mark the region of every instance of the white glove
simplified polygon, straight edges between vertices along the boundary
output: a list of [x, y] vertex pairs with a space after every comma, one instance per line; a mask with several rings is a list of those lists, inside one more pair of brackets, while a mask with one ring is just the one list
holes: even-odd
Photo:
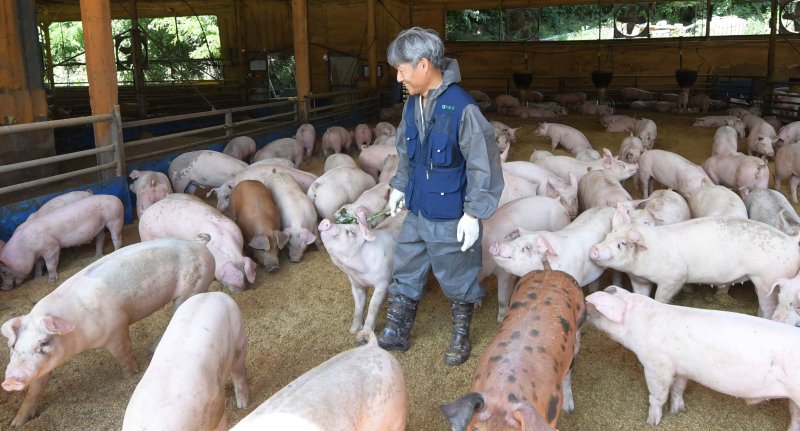
[[405, 204], [405, 195], [402, 191], [392, 188], [389, 196], [388, 207], [390, 211], [390, 216], [393, 217], [398, 213], [401, 208], [404, 208]]
[[477, 219], [465, 213], [460, 220], [457, 226], [457, 241], [464, 241], [460, 251], [464, 252], [474, 244], [478, 237], [479, 231], [479, 223]]

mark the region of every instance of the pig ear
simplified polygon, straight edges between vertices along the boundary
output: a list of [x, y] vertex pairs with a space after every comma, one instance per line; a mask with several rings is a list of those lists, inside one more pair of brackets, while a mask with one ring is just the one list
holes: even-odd
[[550, 428], [548, 424], [538, 411], [535, 410], [528, 402], [524, 403], [517, 403], [512, 414], [513, 419], [518, 422], [520, 431], [530, 431]]
[[484, 408], [485, 402], [482, 394], [475, 392], [470, 392], [457, 399], [449, 404], [440, 405], [440, 409], [450, 423], [452, 431], [466, 431], [469, 423], [475, 411], [480, 411]]
[[770, 287], [767, 293], [767, 296], [771, 296], [777, 287], [779, 291], [780, 290], [783, 284], [788, 283], [786, 282], [790, 281], [784, 278], [779, 278], [781, 279], [776, 280]]
[[644, 244], [644, 240], [641, 234], [638, 230], [632, 229], [627, 233], [627, 239], [638, 246], [642, 250], [647, 250], [647, 248]]
[[8, 344], [9, 348], [13, 347], [17, 336], [17, 332], [22, 323], [25, 316], [19, 316], [10, 319], [3, 324], [0, 328], [2, 335], [8, 339]]
[[612, 216], [611, 225], [612, 229], [613, 229], [621, 225], [627, 224], [631, 223], [631, 220], [627, 210], [623, 204], [617, 204], [614, 215]]
[[222, 188], [220, 187], [216, 188], [214, 188], [210, 189], [206, 195], [206, 198], [210, 197], [212, 194], [212, 193], [218, 196], [219, 196], [219, 190]]
[[75, 329], [75, 325], [55, 316], [47, 315], [43, 317], [42, 322], [46, 331], [51, 334], [59, 335], [68, 333]]
[[255, 282], [255, 277], [256, 265], [254, 261], [248, 257], [244, 257], [244, 271], [248, 281], [251, 284]]
[[609, 320], [615, 323], [623, 323], [626, 310], [626, 302], [623, 300], [605, 292], [600, 291], [589, 295], [586, 298], [586, 302], [593, 304], [599, 313], [600, 313]]
[[302, 235], [302, 239], [305, 244], [309, 245], [315, 242], [316, 240], [316, 236], [312, 232], [307, 229], [303, 229]]
[[546, 188], [546, 196], [547, 196], [552, 198], [557, 196], [559, 191], [558, 190], [549, 180], [545, 180]]
[[547, 256], [556, 257], [559, 256], [547, 239], [540, 235], [537, 238], [537, 250]]
[[248, 244], [251, 248], [268, 251], [270, 249], [270, 245], [268, 240], [265, 235], [260, 234], [253, 237]]
[[275, 230], [274, 232], [277, 242], [277, 244], [279, 249], [283, 249], [286, 244], [287, 243], [289, 238], [288, 237], [285, 233], [279, 230]]
[[574, 175], [575, 174], [570, 173], [569, 176], [570, 185], [576, 187], [578, 186], [578, 181]]
[[775, 227], [779, 230], [783, 231], [785, 230], [787, 226], [787, 222], [785, 218], [785, 210], [781, 210], [777, 215], [777, 219], [775, 223]]
[[610, 150], [607, 148], [603, 148], [603, 151], [604, 157], [609, 157], [613, 159], [614, 157]]
[[129, 174], [129, 177], [132, 179], [136, 179], [140, 177], [142, 173], [140, 172], [142, 171], [134, 170]]

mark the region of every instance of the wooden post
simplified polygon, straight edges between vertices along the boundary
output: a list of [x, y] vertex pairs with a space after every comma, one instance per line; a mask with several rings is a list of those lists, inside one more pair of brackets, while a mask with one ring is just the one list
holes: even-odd
[[767, 72], [764, 94], [763, 109], [765, 113], [770, 109], [772, 104], [773, 86], [774, 79], [776, 39], [778, 22], [777, 24], [778, 0], [772, 0], [771, 5], [770, 30], [768, 49]]
[[300, 116], [304, 122], [307, 117], [307, 113], [305, 107], [305, 99], [310, 90], [309, 48], [308, 43], [307, 16], [307, 0], [292, 0], [293, 29], [294, 37], [295, 69], [295, 75], [298, 104], [298, 109], [302, 109]]
[[[84, 37], [87, 73], [89, 84], [90, 103], [93, 115], [113, 114], [114, 106], [118, 104], [118, 98], [116, 66], [112, 36], [110, 9], [110, 2], [103, 0], [80, 0], [80, 5]], [[111, 129], [109, 122], [99, 122], [94, 124], [95, 147], [100, 147], [112, 144]], [[112, 162], [114, 158], [113, 154], [109, 152], [98, 154], [98, 164]], [[101, 173], [101, 179], [108, 179], [113, 178], [114, 170], [108, 170]]]
[[51, 45], [51, 37], [50, 30], [51, 22], [42, 22], [43, 29], [45, 46], [44, 45], [46, 61], [45, 66], [46, 77], [51, 89], [55, 87], [54, 76], [54, 72], [52, 52]]
[[375, 0], [367, 0], [367, 39], [369, 44], [368, 55], [368, 62], [370, 87], [374, 89], [378, 87], [377, 74], [377, 54], [376, 31]]
[[131, 16], [131, 49], [132, 63], [134, 82], [134, 90], [136, 94], [137, 102], [137, 110], [139, 118], [145, 118], [147, 114], [147, 110], [145, 90], [146, 83], [143, 70], [143, 66], [146, 60], [142, 51], [142, 39], [138, 21], [137, 0], [131, 0], [130, 4]]

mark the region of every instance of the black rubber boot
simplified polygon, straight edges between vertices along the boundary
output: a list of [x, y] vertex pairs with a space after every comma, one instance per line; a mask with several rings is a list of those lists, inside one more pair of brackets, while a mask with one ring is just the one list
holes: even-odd
[[450, 343], [444, 357], [444, 362], [448, 365], [461, 365], [469, 358], [471, 350], [471, 344], [469, 338], [469, 332], [472, 316], [474, 304], [460, 301], [454, 301], [451, 303], [452, 325], [452, 331]]
[[418, 301], [413, 300], [401, 294], [392, 294], [390, 293], [388, 297], [387, 316], [387, 323], [378, 339], [378, 345], [386, 350], [393, 351], [407, 351], [409, 347], [409, 338], [416, 314]]

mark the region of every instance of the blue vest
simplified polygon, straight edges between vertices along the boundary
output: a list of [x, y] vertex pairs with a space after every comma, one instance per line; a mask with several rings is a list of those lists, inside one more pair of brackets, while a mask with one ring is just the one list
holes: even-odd
[[435, 101], [431, 118], [426, 124], [426, 130], [422, 141], [415, 120], [415, 112], [419, 102], [419, 96], [410, 96], [406, 104], [405, 121], [405, 136], [409, 161], [408, 185], [405, 192], [406, 206], [409, 210], [430, 220], [442, 221], [460, 218], [463, 214], [463, 207], [466, 190], [466, 164], [459, 147], [459, 132], [463, 110], [469, 104], [475, 104], [474, 99], [458, 85], [452, 83]]

